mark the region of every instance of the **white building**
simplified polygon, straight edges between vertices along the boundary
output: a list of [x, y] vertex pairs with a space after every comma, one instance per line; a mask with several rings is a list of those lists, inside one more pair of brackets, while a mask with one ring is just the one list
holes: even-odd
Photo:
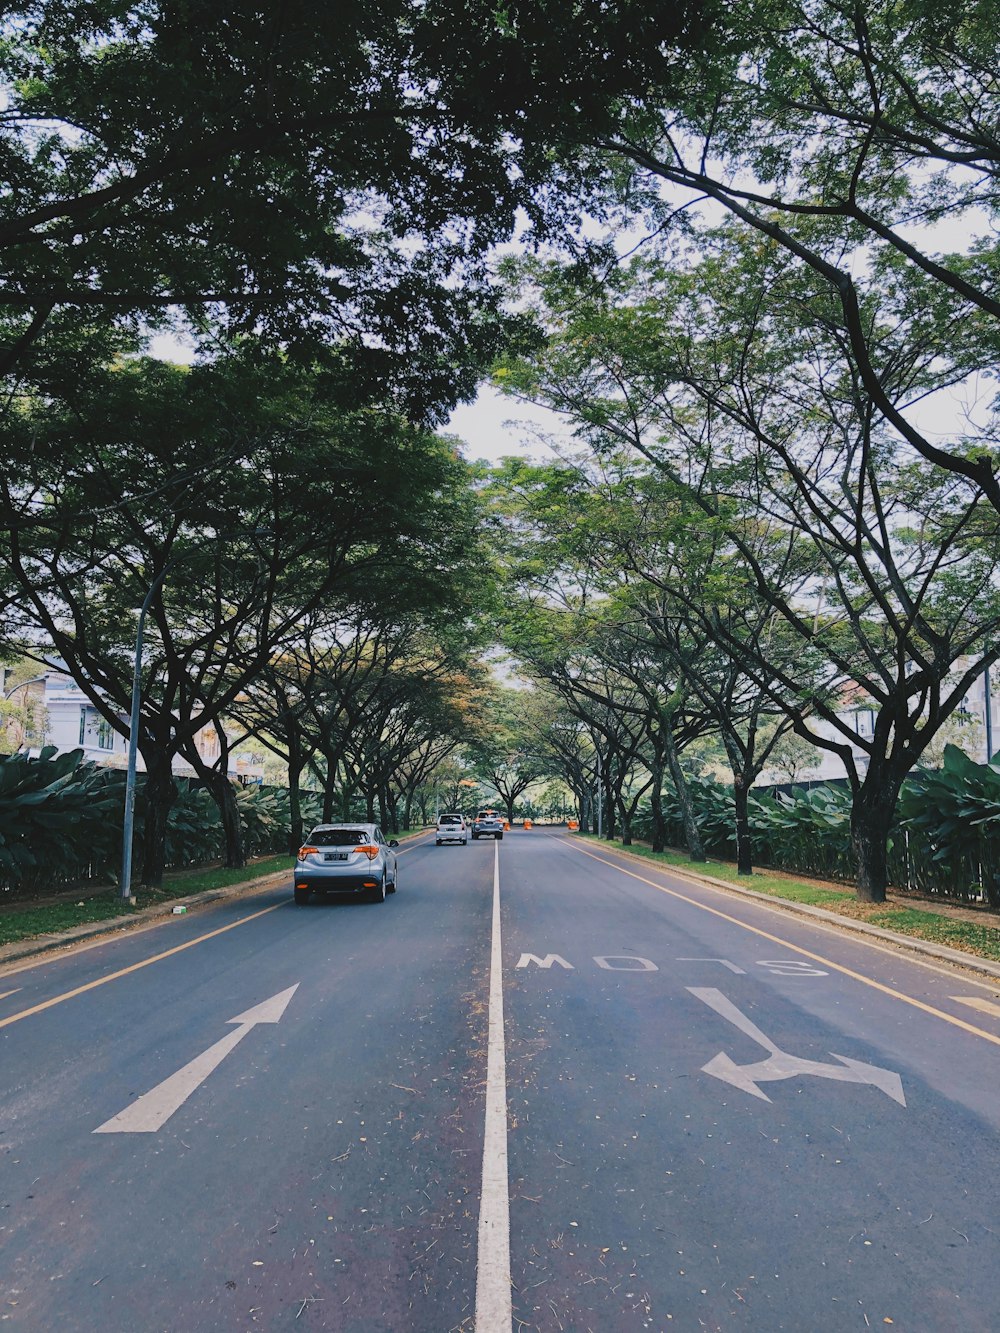
[[[16, 715], [7, 721], [0, 751], [13, 752], [23, 748], [37, 754], [44, 744], [54, 746], [60, 751], [83, 749], [85, 761], [93, 761], [103, 766], [123, 768], [127, 766], [128, 741], [125, 735], [114, 727], [84, 694], [77, 683], [68, 674], [49, 669], [3, 692], [5, 698], [16, 707]], [[216, 764], [221, 751], [217, 727], [211, 724], [203, 728], [195, 738], [199, 753], [208, 765]], [[262, 781], [263, 766], [239, 754], [230, 756], [230, 776], [251, 784]], [[178, 776], [195, 777], [194, 768], [181, 756], [174, 756], [173, 769]], [[128, 714], [118, 710], [117, 716], [127, 731]], [[145, 771], [140, 752], [137, 756], [138, 771]]]
[[[1000, 667], [994, 667], [979, 676], [964, 697], [962, 703], [944, 724], [925, 751], [921, 762], [929, 767], [938, 767], [945, 744], [954, 744], [976, 762], [985, 763], [1000, 749]], [[794, 781], [813, 782], [844, 778], [847, 772], [839, 755], [816, 746], [806, 764], [796, 764]], [[838, 714], [860, 738], [872, 737], [878, 711], [866, 705], [865, 696], [858, 690], [857, 697]], [[776, 766], [765, 770], [754, 784], [762, 786], [786, 783], [791, 780], [788, 771]], [[831, 724], [814, 717], [810, 726], [818, 734], [843, 742], [843, 738]], [[858, 744], [851, 744], [855, 762], [860, 774], [865, 771], [868, 761], [867, 753]]]

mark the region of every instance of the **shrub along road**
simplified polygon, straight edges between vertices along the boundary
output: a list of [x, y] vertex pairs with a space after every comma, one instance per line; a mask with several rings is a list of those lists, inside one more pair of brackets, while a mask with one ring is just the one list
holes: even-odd
[[[929, 965], [567, 837], [535, 830], [461, 848], [410, 843], [400, 859], [400, 892], [383, 905], [292, 905], [287, 887], [221, 901], [152, 929], [0, 972], [1, 1307], [13, 1327], [393, 1330], [532, 1329], [805, 1328], [995, 1329], [1000, 1321], [993, 1179], [1000, 1128], [1000, 997], [995, 987], [939, 964]], [[487, 1099], [506, 1092], [507, 1113], [485, 1133]]]

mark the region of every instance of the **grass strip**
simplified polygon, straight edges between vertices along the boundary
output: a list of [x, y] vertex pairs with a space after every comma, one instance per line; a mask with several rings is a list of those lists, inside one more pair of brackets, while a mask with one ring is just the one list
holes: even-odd
[[[846, 886], [841, 890], [769, 871], [754, 872], [751, 877], [739, 875], [734, 864], [712, 860], [696, 862], [675, 851], [654, 852], [647, 846], [634, 843], [623, 850], [655, 863], [731, 882], [743, 889], [767, 896], [819, 907], [845, 917], [866, 922], [901, 935], [936, 943], [994, 961], [1000, 961], [1000, 923], [969, 921], [962, 917], [890, 903], [870, 904], [858, 901], [851, 886]], [[599, 842], [594, 834], [584, 834], [589, 843]], [[610, 845], [621, 847], [620, 839]]]
[[[193, 870], [183, 870], [167, 874], [160, 889], [134, 888], [130, 905], [123, 905], [117, 894], [117, 888], [110, 887], [95, 893], [80, 889], [20, 904], [13, 904], [0, 910], [0, 946], [40, 936], [68, 931], [77, 926], [121, 918], [139, 910], [211, 890], [248, 882], [283, 871], [292, 872], [293, 858], [288, 854], [279, 854], [250, 862], [246, 867], [233, 869], [217, 866]], [[426, 831], [422, 826], [393, 835], [398, 839]]]
[[11, 905], [0, 913], [0, 946], [43, 935], [62, 932], [77, 926], [119, 918], [141, 909], [187, 897], [201, 892], [247, 882], [285, 870], [291, 873], [292, 861], [287, 853], [257, 860], [242, 868], [211, 867], [203, 870], [178, 872], [166, 876], [160, 889], [136, 888], [130, 905], [124, 905], [117, 895], [117, 888], [111, 888], [82, 897], [79, 889], [69, 894], [61, 893], [58, 898]]

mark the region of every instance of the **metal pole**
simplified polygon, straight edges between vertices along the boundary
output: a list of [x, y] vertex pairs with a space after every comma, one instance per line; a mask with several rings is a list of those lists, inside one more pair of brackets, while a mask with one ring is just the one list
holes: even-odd
[[122, 866], [118, 895], [119, 900], [128, 901], [131, 896], [132, 840], [133, 829], [141, 681], [141, 657], [143, 642], [144, 621], [153, 598], [173, 563], [169, 561], [150, 586], [139, 613], [135, 647], [131, 701], [123, 828]]
[[991, 692], [990, 681], [990, 669], [987, 664], [984, 673], [984, 705], [986, 736], [986, 762], [989, 763], [993, 756], [993, 738]]

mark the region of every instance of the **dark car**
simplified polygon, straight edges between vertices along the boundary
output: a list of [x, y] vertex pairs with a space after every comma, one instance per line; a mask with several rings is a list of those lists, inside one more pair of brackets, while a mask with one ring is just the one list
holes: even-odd
[[504, 828], [503, 821], [500, 815], [495, 810], [482, 810], [477, 813], [472, 826], [472, 836], [473, 840], [483, 837], [492, 837], [497, 840], [502, 840]]

